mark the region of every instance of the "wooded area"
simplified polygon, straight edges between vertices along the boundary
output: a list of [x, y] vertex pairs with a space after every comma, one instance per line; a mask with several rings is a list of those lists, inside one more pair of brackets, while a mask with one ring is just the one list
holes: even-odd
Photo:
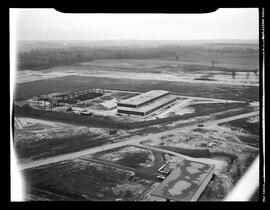
[[250, 56], [254, 55], [258, 55], [258, 50], [251, 45], [244, 46], [224, 45], [191, 45], [187, 46], [183, 45], [163, 45], [165, 46], [147, 47], [136, 46], [130, 47], [80, 47], [58, 48], [46, 48], [32, 49], [28, 51], [19, 52], [18, 59], [18, 69], [21, 70], [29, 69], [32, 70], [36, 70], [54, 67], [64, 65], [68, 65], [99, 59], [153, 59], [157, 58], [162, 59], [172, 59], [176, 60], [188, 58], [188, 55], [192, 53], [217, 53], [221, 54], [228, 53], [234, 53], [246, 55]]

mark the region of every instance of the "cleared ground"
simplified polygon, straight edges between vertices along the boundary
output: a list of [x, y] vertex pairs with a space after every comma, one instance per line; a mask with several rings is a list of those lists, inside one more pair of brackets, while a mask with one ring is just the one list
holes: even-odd
[[232, 133], [236, 133], [238, 138], [244, 143], [252, 146], [259, 147], [260, 135], [260, 131], [259, 122], [260, 124], [259, 116], [255, 116], [253, 117], [245, 118], [228, 122], [229, 123], [219, 124], [221, 125], [228, 129], [232, 131]]
[[27, 170], [23, 172], [26, 180], [29, 197], [33, 194], [36, 197], [41, 197], [41, 199], [58, 200], [71, 200], [75, 201], [94, 200], [100, 200], [107, 201], [118, 200], [131, 201], [143, 199], [145, 195], [154, 183], [153, 181], [142, 178], [136, 175], [134, 172], [98, 163], [93, 162], [84, 158], [80, 158], [72, 160], [60, 162], [55, 164], [48, 165]]
[[81, 126], [76, 126], [71, 124], [67, 124], [35, 119], [27, 118], [20, 118], [16, 117], [15, 120], [14, 138], [15, 148], [19, 158], [22, 160], [27, 159], [36, 159], [77, 151], [86, 148], [93, 147], [109, 142], [116, 138], [125, 138], [128, 134], [125, 130], [118, 130], [116, 135], [109, 135], [109, 131], [104, 128], [87, 127]]
[[[258, 67], [256, 56], [248, 58], [244, 55], [219, 55], [214, 71], [209, 59], [215, 54], [204, 54], [196, 53], [191, 57], [177, 61], [169, 60], [96, 60], [71, 66], [65, 66], [39, 71], [22, 71], [17, 73], [16, 100], [21, 100], [45, 94], [88, 88], [96, 88], [144, 92], [154, 89], [161, 89], [170, 91], [174, 94], [183, 96], [201, 97], [205, 99], [192, 99], [193, 103], [188, 105], [179, 111], [175, 121], [157, 121], [157, 124], [146, 127], [143, 123], [141, 129], [135, 129], [129, 132], [118, 130], [117, 136], [109, 136], [106, 128], [94, 128], [90, 125], [80, 124], [82, 119], [71, 119], [79, 121], [77, 125], [68, 125], [68, 120], [63, 123], [54, 123], [29, 120], [25, 123], [15, 119], [15, 136], [16, 148], [22, 158], [28, 159], [24, 172], [27, 181], [29, 200], [147, 200], [149, 193], [157, 183], [157, 170], [164, 162], [164, 154], [168, 153], [208, 163], [215, 164], [216, 179], [212, 180], [199, 200], [222, 200], [244, 173], [259, 152], [259, 119], [256, 115], [248, 118], [226, 120], [221, 122], [217, 120], [259, 110], [257, 104], [233, 102], [228, 104], [225, 99], [241, 101], [259, 100], [259, 76], [254, 74], [253, 70]], [[125, 99], [133, 96], [138, 93], [115, 92], [109, 91], [107, 95], [91, 100], [93, 106], [112, 98]], [[54, 116], [51, 121], [64, 120], [64, 117]], [[223, 101], [211, 101], [204, 97], [225, 100]], [[110, 123], [108, 119], [104, 119], [100, 124]], [[236, 71], [236, 78], [232, 79], [232, 71]], [[197, 127], [201, 122], [206, 127]], [[39, 117], [49, 117], [41, 113]], [[31, 163], [30, 158], [37, 159]], [[101, 147], [104, 142], [108, 144]], [[128, 120], [122, 119], [127, 124]]]
[[[19, 83], [62, 76], [73, 75], [82, 76], [103, 77], [127, 79], [134, 78], [141, 80], [156, 80], [182, 82], [191, 82], [195, 83], [201, 80], [205, 82], [221, 84], [241, 85], [258, 85], [259, 79], [258, 75], [253, 74], [253, 70], [258, 68], [258, 57], [254, 56], [245, 57], [242, 53], [239, 58], [235, 55], [227, 58], [222, 55], [225, 58], [220, 58], [215, 65], [214, 70], [211, 61], [214, 58], [207, 58], [203, 55], [199, 53], [192, 59], [182, 60], [177, 61], [170, 59], [147, 59], [143, 60], [135, 59], [100, 59], [69, 66], [63, 66], [47, 69], [46, 70], [32, 71], [27, 70], [18, 72], [17, 82]], [[236, 78], [232, 79], [232, 71], [236, 72], [237, 74]]]
[[124, 146], [126, 147], [114, 149], [113, 151], [106, 151], [105, 154], [97, 154], [96, 153], [95, 158], [107, 161], [109, 161], [122, 165], [135, 168], [146, 168], [151, 167], [154, 165], [155, 161], [155, 157], [152, 151], [132, 146]]
[[213, 125], [201, 128], [183, 129], [179, 129], [179, 131], [174, 134], [165, 135], [155, 139], [149, 139], [140, 143], [151, 147], [152, 146], [171, 151], [194, 158], [205, 158], [223, 161], [223, 166], [219, 170], [215, 170], [216, 177], [208, 186], [202, 195], [201, 200], [219, 200], [225, 197], [227, 194], [238, 181], [239, 179], [245, 172], [259, 152], [259, 136], [256, 136], [246, 130], [240, 128], [236, 129], [229, 126], [231, 124], [241, 123], [248, 124], [248, 122], [253, 122], [253, 126], [249, 125], [249, 131], [256, 133], [259, 124], [256, 127], [256, 122], [258, 123], [258, 116], [253, 116], [255, 117], [244, 118], [216, 125]]
[[244, 101], [249, 100], [259, 100], [259, 87], [255, 86], [250, 86], [222, 84], [213, 84], [201, 82], [201, 83], [178, 82], [150, 80], [144, 80], [146, 81], [131, 79], [121, 79], [101, 77], [68, 76], [62, 77], [17, 84], [16, 89], [15, 96], [17, 100], [27, 99], [36, 96], [57, 92], [72, 91], [76, 89], [98, 88], [133, 91], [144, 92], [151, 90], [158, 89], [167, 90], [180, 95], [189, 96], [206, 97], [220, 99], [240, 100]]
[[[213, 149], [212, 153], [214, 157], [206, 158], [194, 158], [190, 160], [201, 161], [205, 163], [216, 164], [215, 172], [218, 176], [218, 181], [213, 182], [209, 186], [207, 193], [202, 195], [207, 200], [219, 200], [223, 198], [231, 188], [243, 174], [254, 158], [257, 154], [258, 150], [255, 148], [242, 145], [227, 139], [212, 139], [212, 145], [207, 145]], [[142, 142], [150, 138], [153, 142], [155, 141], [159, 142], [158, 139], [167, 139], [175, 136], [183, 132], [177, 129], [151, 135], [144, 137], [130, 138], [129, 140], [113, 144], [106, 145], [103, 152], [98, 154], [108, 158], [111, 154], [118, 159], [120, 156], [125, 161], [118, 164], [114, 162], [99, 159], [94, 157], [94, 153], [99, 152], [104, 149], [102, 148], [94, 148], [87, 151], [82, 151], [75, 155], [70, 154], [62, 158], [61, 156], [57, 157], [52, 157], [50, 162], [49, 160], [36, 161], [37, 165], [44, 165], [40, 168], [49, 166], [48, 163], [62, 163], [58, 160], [73, 160], [70, 158], [78, 158], [83, 160], [97, 163], [132, 171], [144, 179], [155, 181], [156, 175], [153, 171], [146, 174], [146, 169], [150, 169], [153, 167], [144, 167], [142, 173], [141, 169], [136, 169], [130, 160], [131, 157], [138, 157], [138, 153], [143, 153], [148, 154], [134, 160], [135, 166], [141, 163], [145, 166], [152, 162], [147, 162], [153, 153], [155, 157], [155, 161], [158, 160], [157, 156], [154, 151], [158, 151], [164, 153], [170, 153], [169, 150], [151, 148], [140, 145], [135, 146], [141, 148], [143, 146], [144, 150], [139, 149], [135, 150], [122, 150], [121, 146]], [[211, 135], [207, 134], [207, 131], [212, 129], [207, 127], [206, 131], [200, 130], [194, 126], [190, 126], [183, 128], [187, 131], [192, 131], [194, 135], [207, 135], [207, 138], [219, 137], [219, 135]], [[213, 140], [217, 143], [221, 142], [221, 149], [226, 143], [229, 150], [222, 153], [218, 153], [219, 144], [213, 144]], [[218, 123], [229, 121], [233, 119], [242, 118], [248, 114], [216, 121]], [[191, 147], [197, 144], [198, 140], [195, 138], [189, 142]], [[28, 163], [31, 164], [25, 168], [31, 169], [35, 165], [29, 166], [33, 163]], [[151, 185], [146, 191], [149, 193], [153, 185]], [[55, 187], [53, 187], [47, 191], [54, 192]], [[238, 154], [236, 158], [231, 153], [234, 152]], [[54, 183], [45, 179], [44, 183]], [[44, 189], [37, 186], [32, 186], [42, 190]], [[209, 126], [215, 124], [208, 122]], [[115, 148], [115, 150], [107, 150], [110, 148]], [[190, 159], [188, 156], [184, 156], [184, 158]], [[204, 147], [206, 145], [199, 145], [200, 147]], [[59, 193], [58, 191], [57, 197], [59, 200]], [[116, 198], [110, 194], [111, 198]], [[172, 154], [178, 156], [175, 152]], [[255, 116], [253, 112], [251, 116]], [[60, 174], [65, 170], [61, 170]], [[116, 151], [121, 151], [120, 154]], [[61, 190], [61, 183], [59, 187]], [[30, 174], [30, 180], [32, 179]], [[93, 155], [88, 155], [92, 153]], [[76, 171], [81, 171], [77, 169]]]

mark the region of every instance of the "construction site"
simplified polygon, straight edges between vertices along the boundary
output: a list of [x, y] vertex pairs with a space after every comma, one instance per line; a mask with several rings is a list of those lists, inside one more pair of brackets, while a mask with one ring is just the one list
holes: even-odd
[[[31, 112], [17, 113], [14, 121], [15, 131], [15, 145], [25, 178], [28, 184], [26, 200], [68, 200], [161, 201], [185, 201], [218, 200], [223, 199], [244, 172], [246, 168], [258, 153], [259, 140], [258, 131], [258, 102], [253, 102], [184, 96], [176, 94], [163, 90], [152, 90], [145, 92], [138, 92], [92, 88], [63, 92], [52, 93], [14, 102], [17, 106], [39, 111], [40, 115], [30, 115]], [[154, 123], [148, 127], [144, 124], [133, 129], [119, 128], [92, 126], [94, 121], [99, 118], [106, 119], [109, 126], [112, 122], [133, 123]], [[85, 124], [73, 124], [78, 119], [85, 119]], [[66, 113], [70, 118], [62, 119], [60, 113]], [[236, 128], [242, 124], [246, 126], [246, 130]], [[47, 118], [49, 111], [54, 118]], [[160, 119], [169, 120], [162, 124]]]
[[[259, 154], [262, 144], [262, 121], [260, 107], [260, 79], [263, 75], [259, 67], [258, 43], [200, 43], [188, 44], [184, 41], [183, 45], [165, 45], [158, 52], [156, 47], [149, 51], [145, 48], [137, 47], [135, 51], [130, 47], [130, 57], [123, 58], [126, 49], [119, 51], [115, 48], [104, 48], [90, 50], [84, 46], [78, 47], [56, 48], [51, 51], [42, 45], [40, 53], [30, 50], [25, 52], [21, 58], [25, 68], [17, 71], [13, 108], [13, 143], [19, 170], [25, 181], [25, 201], [166, 201], [176, 202], [199, 201], [223, 201], [232, 192]], [[47, 68], [42, 64], [43, 61], [47, 61]], [[57, 63], [51, 62], [55, 56]]]
[[[169, 91], [158, 90], [154, 90], [144, 93], [124, 91], [97, 89], [83, 89], [70, 92], [56, 93], [34, 97], [20, 102], [17, 104], [26, 104], [35, 109], [44, 110], [48, 110], [58, 112], [64, 112], [83, 115], [96, 116], [109, 116], [119, 120], [123, 116], [130, 121], [134, 121], [149, 120], [157, 118], [162, 118], [175, 113], [173, 112], [179, 111], [180, 107], [187, 103], [183, 103], [183, 99], [177, 96], [171, 95]], [[173, 109], [171, 108], [173, 104]]]
[[248, 105], [247, 102], [232, 100], [225, 100], [183, 96], [172, 94], [168, 91], [160, 90], [152, 90], [144, 93], [138, 92], [117, 90], [99, 89], [82, 89], [76, 91], [46, 94], [48, 95], [35, 96], [31, 98], [14, 102], [19, 107], [29, 107], [33, 110], [53, 111], [56, 116], [59, 112], [64, 113], [81, 115], [85, 115], [85, 117], [97, 117], [108, 118], [116, 122], [142, 122], [151, 121], [164, 118], [182, 116], [195, 114], [197, 111], [201, 112], [205, 110], [202, 104], [214, 104], [221, 105], [220, 110]]

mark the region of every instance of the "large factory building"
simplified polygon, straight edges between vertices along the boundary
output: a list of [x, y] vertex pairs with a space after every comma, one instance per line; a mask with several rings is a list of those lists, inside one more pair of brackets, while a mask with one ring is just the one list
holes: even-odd
[[133, 97], [125, 100], [121, 100], [121, 101], [117, 103], [117, 112], [120, 114], [124, 114], [141, 116], [145, 116], [169, 104], [175, 101], [176, 101], [177, 97], [170, 95], [170, 91], [158, 90], [153, 90], [148, 92], [147, 92]]

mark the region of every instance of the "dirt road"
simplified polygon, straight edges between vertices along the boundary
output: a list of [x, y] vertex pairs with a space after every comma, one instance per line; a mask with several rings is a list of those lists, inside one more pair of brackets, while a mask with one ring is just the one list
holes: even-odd
[[[161, 132], [147, 135], [148, 136], [141, 136], [130, 138], [127, 140], [115, 143], [109, 144], [104, 145], [88, 149], [72, 153], [61, 155], [43, 159], [37, 160], [31, 162], [23, 163], [19, 164], [19, 168], [22, 170], [35, 167], [58, 162], [66, 160], [73, 159], [77, 158], [83, 155], [87, 155], [91, 154], [105, 150], [111, 149], [127, 145], [134, 144], [150, 139], [156, 139], [164, 135], [174, 134], [176, 132], [183, 129], [192, 129], [197, 127], [197, 123], [193, 125], [187, 126], [180, 128], [173, 129], [166, 131]], [[234, 120], [248, 117], [256, 115], [260, 114], [259, 113], [259, 111], [255, 111], [257, 112], [252, 112], [235, 116], [217, 120], [215, 120], [205, 123], [204, 124], [205, 127], [213, 125], [230, 121]], [[176, 155], [181, 156], [188, 159], [189, 157], [178, 154]], [[199, 161], [199, 159], [194, 158], [193, 160]], [[165, 150], [163, 151], [170, 152], [166, 150]]]

